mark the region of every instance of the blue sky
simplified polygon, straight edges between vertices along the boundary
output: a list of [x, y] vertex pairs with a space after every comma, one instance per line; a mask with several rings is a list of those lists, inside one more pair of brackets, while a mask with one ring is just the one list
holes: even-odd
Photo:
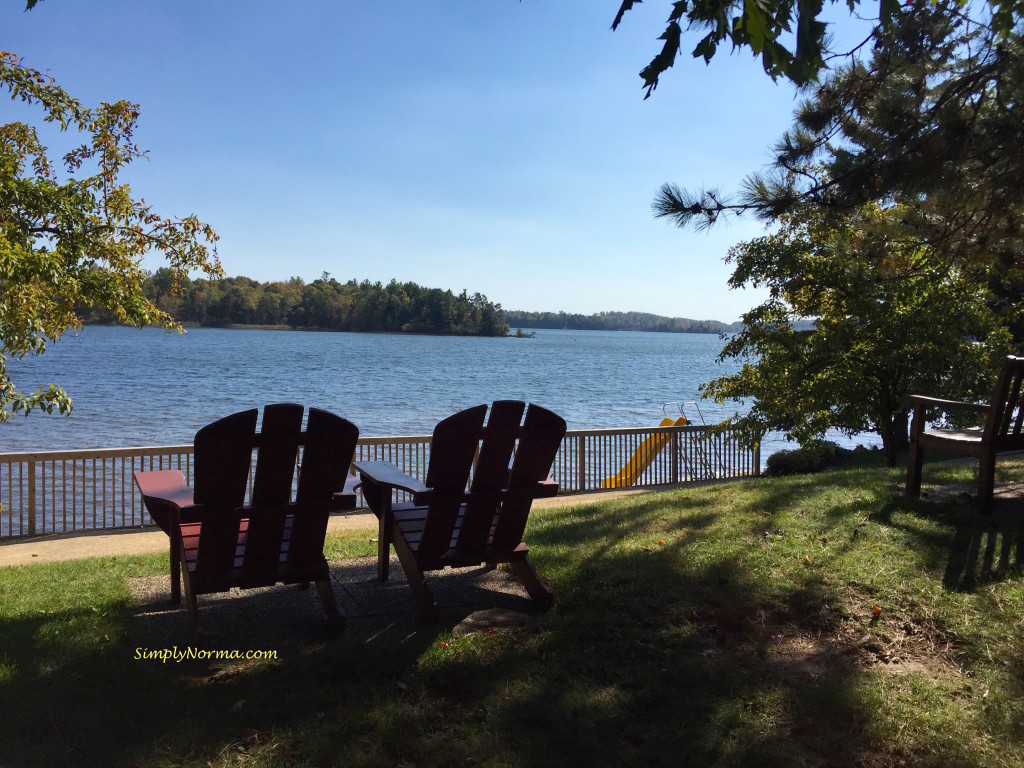
[[[708, 233], [682, 231], [652, 217], [650, 204], [663, 182], [734, 189], [746, 175], [768, 163], [770, 145], [788, 125], [795, 102], [793, 86], [772, 83], [749, 54], [719, 53], [709, 67], [684, 55], [646, 102], [638, 73], [656, 51], [669, 3], [659, 0], [636, 6], [616, 32], [609, 31], [619, 0], [264, 1], [44, 0], [30, 13], [14, 0], [0, 8], [0, 46], [50, 74], [86, 104], [126, 98], [142, 105], [137, 142], [151, 154], [130, 171], [132, 188], [165, 215], [195, 213], [218, 229], [224, 270], [262, 280], [315, 279], [325, 270], [338, 279], [411, 280], [427, 286], [482, 292], [508, 309], [583, 312], [640, 310], [673, 316], [733, 320], [763, 297], [758, 291], [728, 291], [727, 247], [765, 231], [756, 221], [735, 221]], [[21, 116], [8, 100], [2, 114]]]

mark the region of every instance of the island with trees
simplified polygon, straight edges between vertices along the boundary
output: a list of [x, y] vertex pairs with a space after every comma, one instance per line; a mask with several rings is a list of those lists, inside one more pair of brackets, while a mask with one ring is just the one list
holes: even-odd
[[[301, 329], [345, 331], [416, 333], [442, 335], [504, 336], [509, 330], [500, 305], [490, 301], [482, 294], [423, 287], [415, 283], [392, 280], [388, 283], [350, 280], [342, 282], [325, 273], [308, 283], [298, 277], [283, 281], [261, 283], [245, 276], [176, 281], [166, 269], [161, 268], [147, 278], [144, 287], [147, 299], [181, 323], [204, 326], [280, 326]], [[102, 312], [86, 317], [86, 322], [102, 322], [108, 318]]]

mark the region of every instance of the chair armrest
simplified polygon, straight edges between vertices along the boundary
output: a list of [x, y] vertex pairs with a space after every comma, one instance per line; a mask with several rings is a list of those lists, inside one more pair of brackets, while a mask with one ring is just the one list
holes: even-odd
[[556, 496], [559, 489], [559, 484], [550, 476], [543, 481], [538, 482], [535, 490], [534, 498], [550, 498]]
[[191, 522], [198, 518], [194, 513], [201, 509], [194, 504], [193, 490], [189, 488], [182, 473], [178, 470], [161, 470], [157, 471], [137, 471], [133, 473], [133, 478], [141, 493], [147, 511], [152, 519], [164, 532], [173, 537], [172, 531], [182, 522]]
[[989, 404], [981, 403], [973, 403], [954, 401], [938, 398], [920, 395], [911, 395], [909, 399], [909, 404], [916, 409], [919, 407], [930, 407], [939, 408], [945, 410], [968, 410], [982, 413], [987, 412], [989, 408]]
[[346, 478], [344, 489], [341, 493], [354, 495], [358, 489], [363, 484], [360, 478], [354, 474], [350, 474]]
[[174, 506], [180, 510], [185, 507], [192, 506], [194, 502], [193, 491], [187, 484], [181, 470], [161, 470], [159, 471], [137, 471], [133, 473], [134, 480], [144, 498], [147, 505], [151, 502]]
[[353, 463], [353, 467], [358, 471], [363, 482], [368, 481], [378, 485], [405, 491], [416, 495], [427, 494], [432, 490], [418, 480], [401, 471], [398, 467], [388, 462], [380, 461], [360, 461]]
[[350, 511], [356, 509], [356, 491], [362, 484], [361, 480], [357, 477], [353, 475], [349, 475], [346, 480], [343, 490], [334, 494], [330, 508], [331, 512], [338, 511]]

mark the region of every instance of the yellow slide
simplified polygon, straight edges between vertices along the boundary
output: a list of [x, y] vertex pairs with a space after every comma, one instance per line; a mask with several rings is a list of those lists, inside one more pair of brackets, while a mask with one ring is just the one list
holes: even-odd
[[[640, 476], [653, 462], [657, 456], [670, 442], [670, 434], [658, 433], [647, 438], [637, 449], [632, 456], [616, 475], [606, 478], [602, 483], [602, 488], [607, 489], [624, 487], [634, 485]], [[659, 426], [682, 426], [688, 424], [688, 419], [682, 415], [674, 420], [667, 416], [660, 422]]]

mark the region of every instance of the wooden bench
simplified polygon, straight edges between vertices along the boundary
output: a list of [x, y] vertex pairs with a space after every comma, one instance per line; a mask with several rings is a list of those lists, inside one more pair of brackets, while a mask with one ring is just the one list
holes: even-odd
[[[993, 501], [995, 464], [997, 455], [1009, 451], [1024, 450], [1024, 435], [1022, 431], [1024, 411], [1021, 407], [1022, 381], [1024, 377], [1024, 358], [1010, 356], [1006, 359], [997, 379], [991, 400], [987, 403], [966, 403], [919, 395], [911, 395], [910, 402], [913, 412], [910, 437], [910, 450], [906, 483], [906, 495], [917, 498], [920, 494], [923, 453], [925, 447], [939, 448], [950, 452], [976, 457], [979, 461], [979, 472], [977, 502], [982, 511], [989, 512]], [[983, 428], [952, 429], [927, 429], [927, 414], [930, 409], [949, 413], [964, 411], [986, 414]]]

